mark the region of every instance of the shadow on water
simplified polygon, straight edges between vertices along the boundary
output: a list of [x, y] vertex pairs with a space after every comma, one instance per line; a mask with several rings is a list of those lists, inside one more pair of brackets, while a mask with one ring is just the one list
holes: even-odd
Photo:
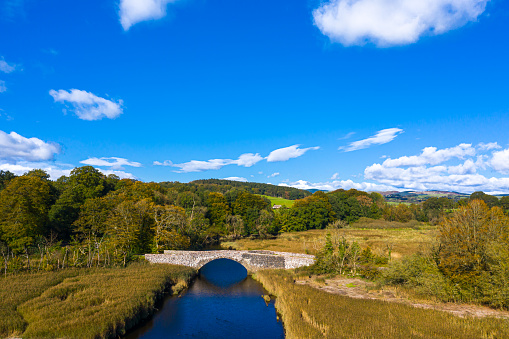
[[176, 337], [189, 338], [284, 338], [284, 332], [282, 324], [276, 320], [276, 313], [273, 300], [267, 306], [261, 295], [268, 294], [260, 284], [247, 275], [246, 269], [241, 265], [229, 259], [217, 259], [202, 267], [199, 275], [187, 292], [183, 293], [180, 297], [170, 296], [165, 299], [160, 309], [149, 322], [125, 337], [129, 339], [140, 338], [172, 338]]

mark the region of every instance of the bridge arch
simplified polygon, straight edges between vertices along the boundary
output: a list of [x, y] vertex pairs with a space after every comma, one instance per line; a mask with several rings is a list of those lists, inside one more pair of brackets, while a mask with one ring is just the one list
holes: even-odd
[[165, 263], [188, 266], [199, 269], [209, 262], [214, 260], [223, 258], [232, 260], [237, 262], [243, 266], [249, 271], [253, 272], [263, 269], [290, 269], [298, 267], [310, 265], [314, 263], [314, 256], [310, 255], [292, 253], [269, 251], [260, 251], [256, 250], [250, 251], [223, 250], [211, 251], [189, 251], [167, 250], [162, 254], [146, 254], [145, 257], [149, 262], [156, 263]]

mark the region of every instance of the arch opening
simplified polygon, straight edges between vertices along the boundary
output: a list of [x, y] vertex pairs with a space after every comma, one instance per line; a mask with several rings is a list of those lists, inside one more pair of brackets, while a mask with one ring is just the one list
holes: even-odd
[[240, 263], [234, 260], [225, 258], [220, 258], [207, 261], [199, 270], [200, 277], [217, 286], [225, 288], [238, 283], [247, 278], [247, 269]]

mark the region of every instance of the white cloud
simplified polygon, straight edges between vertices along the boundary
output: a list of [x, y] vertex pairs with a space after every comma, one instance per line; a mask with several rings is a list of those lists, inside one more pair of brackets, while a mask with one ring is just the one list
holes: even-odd
[[368, 42], [381, 46], [403, 45], [416, 42], [423, 35], [438, 35], [459, 27], [470, 21], [474, 21], [484, 12], [486, 4], [489, 0], [357, 0], [330, 0], [313, 11], [314, 22], [321, 32], [333, 41], [338, 42], [346, 46], [355, 45], [363, 45]]
[[5, 81], [1, 80], [0, 81], [0, 93], [2, 93], [8, 90], [7, 89], [7, 88], [5, 84]]
[[264, 159], [257, 153], [255, 154], [251, 153], [247, 153], [239, 156], [238, 160], [226, 159], [211, 159], [206, 161], [202, 161], [194, 160], [184, 163], [178, 164], [172, 164], [169, 166], [180, 168], [179, 173], [198, 172], [209, 170], [217, 170], [225, 166], [230, 165], [236, 165], [246, 167], [250, 167]]
[[8, 134], [0, 130], [0, 159], [10, 159], [30, 161], [41, 161], [53, 159], [54, 155], [60, 153], [60, 148], [57, 144], [45, 142], [37, 138], [26, 138], [14, 132]]
[[240, 182], [247, 182], [249, 181], [245, 178], [241, 177], [226, 177], [228, 178], [223, 178], [223, 180], [239, 181]]
[[140, 167], [143, 165], [138, 162], [131, 162], [124, 158], [112, 157], [105, 157], [97, 158], [93, 157], [95, 158], [90, 158], [79, 162], [80, 163], [93, 166], [99, 166], [110, 167], [116, 169], [120, 169], [124, 166]]
[[395, 159], [386, 159], [383, 164], [386, 167], [413, 166], [417, 166], [429, 164], [430, 165], [436, 165], [454, 158], [463, 159], [467, 156], [474, 156], [476, 152], [471, 144], [463, 143], [454, 147], [439, 150], [435, 147], [427, 147], [423, 149], [421, 154], [417, 156], [405, 156]]
[[235, 164], [239, 166], [250, 167], [254, 165], [264, 159], [257, 152], [256, 154], [250, 153], [245, 153], [247, 154], [243, 154], [237, 159], [239, 160], [232, 161], [232, 164]]
[[334, 173], [331, 178], [331, 180], [335, 180], [339, 179], [340, 175], [339, 177], [339, 173]]
[[497, 142], [483, 143], [482, 142], [477, 145], [477, 147], [478, 149], [483, 150], [487, 150], [498, 149], [502, 148]]
[[56, 90], [50, 90], [49, 94], [53, 97], [55, 102], [69, 103], [72, 107], [71, 109], [75, 112], [79, 119], [91, 121], [106, 118], [113, 119], [119, 116], [123, 113], [123, 103], [122, 99], [117, 102], [105, 99], [97, 96], [92, 93], [85, 91], [76, 89], [72, 89], [68, 92], [64, 90], [54, 91]]
[[57, 166], [43, 163], [39, 163], [25, 162], [22, 161], [14, 164], [10, 163], [0, 163], [0, 170], [9, 171], [17, 175], [22, 175], [32, 170], [37, 169], [41, 169], [47, 172], [50, 176], [50, 180], [55, 180], [62, 176], [62, 175], [69, 176], [71, 171], [71, 168], [63, 169]]
[[268, 178], [272, 178], [280, 175], [280, 173], [278, 172], [276, 172], [268, 176], [266, 177]]
[[105, 175], [108, 175], [113, 174], [117, 176], [121, 179], [138, 179], [131, 173], [129, 173], [124, 171], [110, 170], [106, 170], [98, 168], [97, 169]]
[[132, 25], [143, 21], [160, 19], [166, 16], [166, 9], [168, 4], [177, 1], [175, 0], [120, 0], [119, 16], [121, 24], [126, 32]]
[[172, 166], [173, 164], [170, 160], [166, 160], [162, 162], [156, 161], [153, 162], [153, 165], [160, 166]]
[[509, 149], [505, 149], [505, 150], [493, 152], [493, 156], [491, 160], [489, 162], [490, 166], [497, 171], [498, 171], [505, 174], [509, 174]]
[[343, 150], [347, 152], [363, 149], [367, 148], [373, 145], [378, 145], [387, 143], [395, 139], [399, 134], [403, 132], [403, 130], [398, 128], [390, 128], [388, 129], [384, 129], [377, 132], [376, 135], [370, 137], [366, 139], [356, 141], [351, 143], [347, 146], [338, 148], [339, 150]]
[[303, 180], [299, 180], [295, 182], [285, 183], [280, 183], [279, 186], [292, 187], [305, 190], [315, 189], [329, 191], [333, 191], [339, 189], [344, 189], [346, 190], [354, 188], [355, 189], [365, 191], [381, 191], [396, 190], [396, 188], [387, 185], [383, 185], [365, 182], [359, 183], [353, 182], [352, 180], [327, 182], [313, 183]]
[[3, 57], [1, 58], [0, 59], [0, 71], [5, 73], [9, 73], [14, 72], [17, 66], [13, 64], [9, 64], [5, 61]]
[[[395, 159], [387, 159], [382, 164], [376, 163], [365, 168], [364, 179], [373, 180], [381, 184], [396, 187], [400, 189], [427, 190], [443, 190], [467, 193], [480, 190], [492, 194], [509, 192], [509, 178], [487, 177], [477, 171], [486, 169], [487, 165], [502, 173], [509, 173], [509, 149], [493, 152], [492, 160], [486, 161], [489, 156], [482, 154], [478, 155], [476, 160], [472, 157], [476, 156], [476, 151], [471, 144], [461, 144], [454, 147], [439, 150], [435, 147], [426, 147], [419, 156], [407, 156]], [[450, 160], [465, 160], [461, 163], [456, 165], [446, 165]]]
[[299, 146], [301, 145], [295, 145], [287, 147], [278, 149], [271, 152], [267, 158], [267, 162], [273, 162], [286, 161], [290, 159], [299, 157], [306, 153], [307, 151], [312, 150], [317, 150], [321, 147], [315, 146], [317, 147], [312, 147], [300, 149]]

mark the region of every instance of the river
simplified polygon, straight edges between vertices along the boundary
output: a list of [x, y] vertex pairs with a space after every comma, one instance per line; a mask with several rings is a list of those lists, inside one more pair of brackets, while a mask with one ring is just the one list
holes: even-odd
[[273, 300], [267, 305], [261, 295], [268, 294], [260, 284], [247, 275], [246, 269], [241, 265], [231, 260], [225, 259], [217, 259], [202, 267], [198, 276], [188, 290], [179, 296], [168, 296], [161, 305], [160, 309], [150, 321], [126, 336], [127, 339], [145, 338], [240, 338], [244, 339], [259, 338], [284, 338], [284, 330], [282, 324], [277, 319]]

